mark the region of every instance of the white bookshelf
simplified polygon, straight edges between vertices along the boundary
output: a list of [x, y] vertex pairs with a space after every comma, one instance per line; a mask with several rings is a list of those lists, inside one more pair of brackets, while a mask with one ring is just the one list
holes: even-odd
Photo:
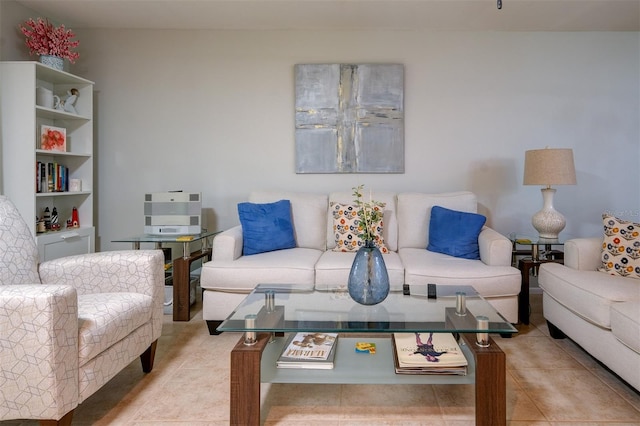
[[[93, 82], [63, 71], [59, 71], [36, 62], [0, 62], [2, 122], [2, 152], [3, 194], [11, 199], [29, 225], [37, 243], [41, 261], [69, 255], [86, 253], [95, 251], [95, 235], [93, 205]], [[36, 165], [38, 161], [45, 163], [57, 163], [68, 168], [68, 179], [81, 179], [82, 192], [38, 192], [36, 182]], [[77, 88], [79, 93], [75, 106], [77, 114], [36, 105], [36, 91], [37, 87], [44, 87], [64, 99], [71, 88]], [[49, 151], [40, 149], [40, 133], [42, 125], [66, 128], [67, 146], [66, 152]], [[45, 207], [57, 208], [61, 230], [43, 233], [36, 233], [36, 218], [43, 216]], [[80, 228], [67, 228], [66, 223], [71, 216], [73, 207], [78, 209]]]

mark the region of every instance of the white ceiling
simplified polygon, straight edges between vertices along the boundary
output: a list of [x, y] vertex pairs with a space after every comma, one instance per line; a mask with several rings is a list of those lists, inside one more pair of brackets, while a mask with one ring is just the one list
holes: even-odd
[[242, 30], [249, 29], [270, 30], [294, 29], [321, 30], [360, 29], [411, 30], [415, 29], [442, 30], [547, 31], [640, 31], [640, 0], [503, 0], [502, 10], [497, 10], [497, 0], [16, 0], [21, 4], [32, 9], [39, 15], [63, 23], [69, 28], [208, 29], [221, 29]]

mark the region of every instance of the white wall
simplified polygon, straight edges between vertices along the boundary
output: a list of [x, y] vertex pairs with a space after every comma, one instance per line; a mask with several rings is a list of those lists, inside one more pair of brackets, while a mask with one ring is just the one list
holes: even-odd
[[[126, 248], [111, 240], [142, 232], [143, 193], [169, 190], [202, 191], [209, 228], [226, 228], [237, 223], [236, 204], [256, 188], [319, 192], [346, 190], [361, 183], [376, 190], [439, 192], [471, 189], [477, 194], [490, 225], [506, 235], [513, 231], [536, 236], [529, 219], [543, 205], [539, 187], [522, 185], [524, 151], [548, 146], [573, 148], [579, 185], [558, 187], [555, 206], [568, 218], [563, 237], [600, 235], [603, 210], [638, 222], [640, 211], [638, 164], [640, 160], [640, 38], [638, 33], [581, 33], [361, 31], [207, 31], [79, 30], [81, 60], [70, 70], [96, 82], [96, 160], [98, 247], [103, 250]], [[298, 175], [294, 173], [294, 95], [293, 66], [297, 63], [356, 63], [391, 62], [405, 65], [405, 173], [388, 175]]]
[[30, 57], [28, 48], [25, 45], [25, 40], [20, 31], [19, 25], [31, 17], [36, 17], [31, 10], [21, 6], [12, 1], [0, 0], [0, 60], [33, 60], [37, 58]]

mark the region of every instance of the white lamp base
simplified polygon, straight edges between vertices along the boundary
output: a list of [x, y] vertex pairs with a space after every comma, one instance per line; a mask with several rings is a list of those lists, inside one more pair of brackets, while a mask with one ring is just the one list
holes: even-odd
[[565, 227], [566, 221], [563, 215], [553, 208], [553, 197], [556, 191], [554, 188], [543, 188], [541, 190], [543, 198], [543, 208], [532, 216], [532, 225], [538, 232], [540, 237], [543, 238], [557, 239], [559, 234]]

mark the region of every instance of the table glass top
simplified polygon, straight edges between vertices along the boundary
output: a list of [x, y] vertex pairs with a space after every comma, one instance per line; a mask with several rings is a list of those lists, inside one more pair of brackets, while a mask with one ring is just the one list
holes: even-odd
[[145, 243], [177, 243], [195, 241], [210, 237], [220, 233], [220, 231], [206, 231], [206, 230], [198, 234], [176, 235], [143, 234], [114, 240], [111, 242]]
[[[476, 316], [484, 316], [488, 318], [488, 331], [494, 333], [514, 333], [518, 331], [508, 322], [470, 286], [437, 286], [437, 299], [427, 299], [426, 285], [409, 287], [411, 295], [405, 295], [401, 292], [391, 292], [385, 300], [379, 304], [371, 306], [360, 305], [351, 298], [346, 289], [339, 291], [296, 290], [290, 285], [261, 284], [256, 287], [224, 322], [218, 327], [218, 331], [249, 331], [284, 332], [305, 331], [338, 332], [427, 332], [466, 332], [473, 333], [487, 330], [478, 328]], [[456, 313], [457, 292], [465, 292], [466, 315], [460, 315]], [[251, 328], [250, 323], [256, 324]]]
[[511, 234], [509, 237], [512, 242], [519, 245], [527, 245], [531, 246], [536, 245], [540, 246], [547, 245], [564, 245], [566, 239], [561, 237], [557, 238], [545, 238], [537, 236], [530, 236]]

